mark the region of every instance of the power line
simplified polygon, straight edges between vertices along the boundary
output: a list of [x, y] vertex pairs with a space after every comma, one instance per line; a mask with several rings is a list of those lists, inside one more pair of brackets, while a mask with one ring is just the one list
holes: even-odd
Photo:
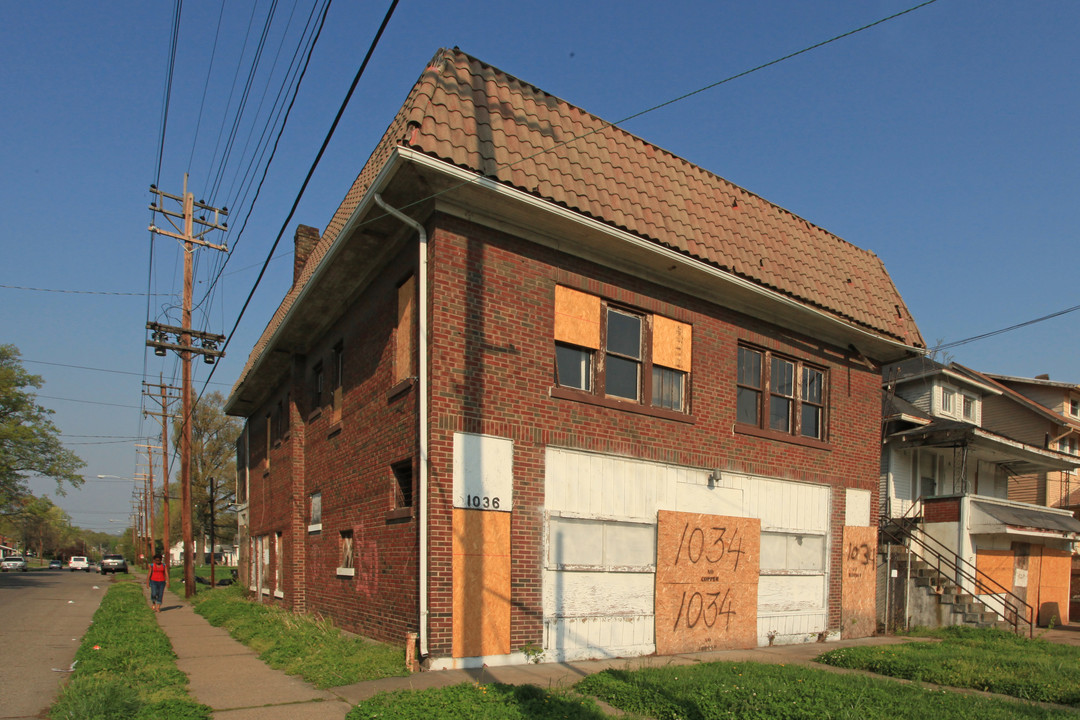
[[148, 296], [152, 297], [169, 295], [164, 293], [120, 292], [80, 290], [63, 289], [43, 288], [0, 284], [0, 288], [28, 291], [44, 292], [68, 294], [100, 295], [103, 296], [128, 296], [143, 297]]
[[[393, 0], [347, 92], [314, 160], [282, 225], [254, 284], [245, 301], [231, 330], [227, 335], [222, 351], [228, 347], [234, 333], [245, 313], [265, 273], [267, 267], [297, 208], [307, 186], [324, 153], [373, 54], [383, 33], [389, 22], [399, 1]], [[217, 367], [215, 363], [207, 379], [207, 383], [213, 375]]]
[[949, 349], [990, 337], [1006, 333], [1018, 329], [1039, 323], [1052, 319], [1080, 310], [1080, 305], [1076, 305], [1056, 312], [1000, 329], [981, 334], [964, 339], [938, 345], [929, 349], [932, 352]]
[[[140, 373], [129, 371], [124, 371], [93, 367], [61, 363], [20, 358], [20, 362], [38, 364], [84, 370], [114, 374], [127, 375], [145, 378], [146, 372]], [[230, 386], [230, 383], [223, 383], [218, 382], [214, 383], [207, 383], [224, 386]]]
[[38, 394], [35, 394], [36, 397], [49, 399], [87, 404], [136, 409], [142, 409], [141, 406], [135, 406], [97, 401], [93, 401]]

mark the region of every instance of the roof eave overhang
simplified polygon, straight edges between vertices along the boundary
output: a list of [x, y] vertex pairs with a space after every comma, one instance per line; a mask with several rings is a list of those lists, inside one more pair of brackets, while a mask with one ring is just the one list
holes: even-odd
[[871, 331], [657, 243], [582, 214], [576, 211], [409, 148], [398, 148], [398, 155], [429, 172], [441, 175], [452, 184], [437, 199], [438, 209], [474, 222], [505, 230], [560, 251], [593, 261], [695, 296], [846, 350], [853, 346], [861, 356], [882, 364], [922, 354], [924, 350]]
[[438, 209], [478, 223], [507, 230], [533, 241], [693, 295], [845, 350], [853, 347], [861, 356], [883, 364], [922, 354], [925, 350], [865, 329], [691, 257], [546, 200], [456, 166], [413, 149], [397, 145], [343, 227], [289, 307], [258, 357], [234, 388], [224, 407], [227, 414], [249, 416], [263, 401], [286, 371], [292, 355], [313, 330], [307, 321], [309, 299], [326, 284], [326, 277], [373, 206], [375, 193], [385, 193], [400, 169], [407, 163], [430, 179]]
[[[281, 321], [271, 335], [261, 353], [233, 389], [224, 407], [227, 415], [249, 416], [263, 402], [273, 387], [288, 369], [293, 354], [311, 338], [314, 327], [324, 326], [330, 318], [320, 310], [313, 309], [309, 299], [326, 285], [326, 279], [345, 251], [349, 239], [374, 205], [374, 195], [384, 191], [400, 168], [401, 162], [394, 153], [383, 167], [331, 245], [320, 259], [312, 274], [291, 303]], [[371, 274], [362, 278], [355, 278], [350, 293], [355, 291], [355, 287], [371, 280]]]
[[999, 464], [1007, 465], [1022, 473], [1073, 469], [1080, 466], [1080, 458], [1072, 459], [1060, 453], [1040, 448], [989, 433], [974, 426], [959, 428], [936, 428], [932, 425], [903, 431], [887, 438], [887, 442], [904, 447], [912, 448], [921, 447], [940, 448], [966, 445], [975, 450], [984, 450], [1000, 457]]

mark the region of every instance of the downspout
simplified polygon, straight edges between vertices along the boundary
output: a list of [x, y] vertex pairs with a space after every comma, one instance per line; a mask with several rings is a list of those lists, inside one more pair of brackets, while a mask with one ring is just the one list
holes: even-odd
[[419, 276], [418, 280], [419, 328], [419, 367], [418, 376], [419, 412], [419, 451], [420, 457], [418, 486], [419, 508], [419, 653], [421, 658], [428, 656], [428, 506], [427, 493], [429, 464], [428, 431], [428, 382], [427, 377], [428, 355], [427, 328], [428, 323], [427, 282], [428, 256], [426, 231], [419, 222], [387, 204], [379, 193], [373, 195], [375, 203], [392, 216], [416, 230], [419, 237]]

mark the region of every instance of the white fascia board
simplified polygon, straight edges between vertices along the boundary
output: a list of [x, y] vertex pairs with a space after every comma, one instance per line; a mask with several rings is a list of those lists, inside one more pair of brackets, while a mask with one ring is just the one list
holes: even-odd
[[860, 340], [877, 345], [885, 344], [900, 354], [920, 354], [925, 350], [865, 330], [778, 293], [726, 272], [693, 258], [548, 201], [411, 149], [398, 147], [395, 154], [410, 162], [461, 181], [461, 186], [468, 185], [482, 188], [504, 198], [583, 226], [594, 232], [614, 239], [662, 258], [664, 262], [704, 273], [713, 279], [733, 286], [786, 308], [794, 314], [813, 318], [837, 328], [841, 334], [851, 336], [851, 344], [856, 345]]

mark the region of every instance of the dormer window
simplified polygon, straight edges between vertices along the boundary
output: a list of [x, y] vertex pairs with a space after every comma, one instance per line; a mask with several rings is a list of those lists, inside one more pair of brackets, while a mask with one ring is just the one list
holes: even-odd
[[955, 392], [948, 389], [943, 389], [942, 392], [941, 409], [941, 413], [947, 415], [953, 414], [954, 410], [954, 406]]
[[963, 395], [963, 417], [965, 421], [976, 423], [976, 401], [974, 397], [967, 395]]

